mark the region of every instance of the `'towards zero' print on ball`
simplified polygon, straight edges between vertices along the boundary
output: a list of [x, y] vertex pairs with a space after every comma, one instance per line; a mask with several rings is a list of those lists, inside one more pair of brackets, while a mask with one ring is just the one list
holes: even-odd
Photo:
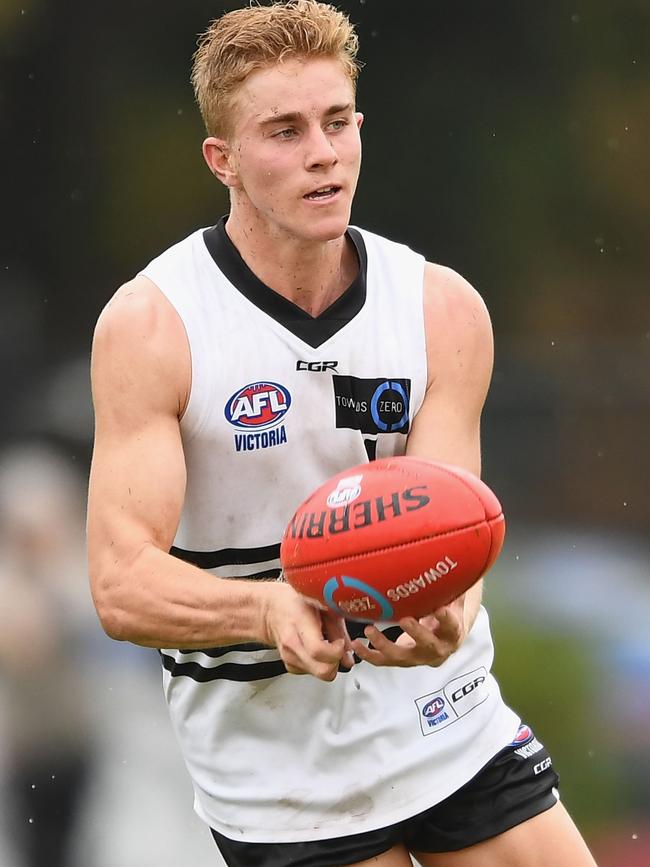
[[470, 472], [456, 466], [410, 457], [392, 457], [356, 466], [329, 479], [301, 504], [284, 531], [280, 555], [284, 577], [297, 591], [349, 619], [363, 621], [394, 621], [406, 616], [421, 617], [452, 601], [475, 583], [495, 562], [504, 541], [505, 522], [500, 503], [488, 486]]

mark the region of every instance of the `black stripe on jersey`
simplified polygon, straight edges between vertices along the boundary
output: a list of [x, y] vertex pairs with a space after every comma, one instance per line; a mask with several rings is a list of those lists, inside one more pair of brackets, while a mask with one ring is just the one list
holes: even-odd
[[[240, 682], [249, 682], [266, 679], [288, 673], [282, 660], [254, 663], [222, 663], [214, 667], [205, 667], [196, 662], [178, 662], [171, 656], [160, 651], [163, 666], [174, 677], [184, 676], [189, 677], [197, 682], [204, 683], [219, 680], [226, 680]], [[255, 651], [270, 649], [267, 645], [251, 643], [196, 650], [180, 650], [180, 654], [202, 653], [211, 658], [218, 658], [230, 652], [250, 653]], [[367, 624], [347, 620], [348, 631], [351, 638], [364, 637], [363, 630]], [[397, 626], [392, 626], [382, 631], [390, 640], [395, 641], [403, 631]], [[349, 673], [348, 669], [339, 667], [339, 673], [344, 674]], [[361, 659], [354, 653], [355, 662], [360, 663]], [[370, 642], [369, 647], [374, 648]]]
[[[210, 648], [192, 649], [180, 649], [179, 652], [186, 655], [199, 652], [211, 658], [218, 658], [230, 652], [251, 652], [269, 649], [269, 646], [261, 643], [244, 643]], [[349, 635], [352, 640], [364, 637], [364, 627], [369, 624], [353, 621], [346, 621]], [[383, 634], [390, 640], [394, 641], [402, 632], [401, 628], [397, 626], [393, 626], [383, 630]]]
[[[223, 663], [213, 668], [206, 668], [195, 662], [179, 663], [171, 656], [161, 653], [162, 663], [165, 669], [169, 671], [172, 677], [186, 676], [197, 682], [204, 683], [219, 680], [225, 680], [241, 682], [248, 682], [266, 679], [288, 673], [282, 660], [246, 664], [228, 663]], [[226, 651], [233, 648], [225, 648]]]
[[[347, 619], [346, 624], [349, 636], [353, 640], [357, 638], [364, 638], [364, 630], [366, 626], [371, 625], [366, 622], [351, 621]], [[380, 631], [391, 641], [395, 641], [397, 637], [403, 633], [403, 630], [398, 626], [392, 626]]]
[[269, 646], [259, 643], [245, 643], [201, 649], [181, 649], [178, 651], [182, 654], [202, 653], [212, 658], [218, 658], [230, 652], [250, 652], [270, 649]]
[[358, 314], [364, 305], [366, 297], [367, 253], [361, 232], [348, 227], [347, 236], [354, 244], [359, 262], [359, 272], [347, 290], [331, 305], [318, 316], [314, 317], [264, 284], [250, 269], [229, 237], [225, 228], [227, 215], [214, 226], [203, 233], [206, 248], [219, 269], [238, 291], [256, 306], [310, 346], [316, 348], [334, 335]]
[[[191, 551], [174, 547], [169, 550], [171, 555], [204, 569], [209, 569], [223, 566], [242, 565], [252, 565], [278, 559], [280, 555], [280, 543], [256, 548], [232, 548], [213, 551]], [[278, 577], [281, 572], [278, 568], [241, 577]]]

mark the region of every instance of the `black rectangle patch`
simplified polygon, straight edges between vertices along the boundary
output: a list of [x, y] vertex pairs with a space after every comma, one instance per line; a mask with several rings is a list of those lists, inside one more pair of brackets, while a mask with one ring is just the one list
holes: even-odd
[[409, 417], [411, 380], [404, 378], [359, 378], [351, 376], [333, 375], [336, 416], [336, 427], [357, 430], [367, 434], [388, 433], [409, 433]]

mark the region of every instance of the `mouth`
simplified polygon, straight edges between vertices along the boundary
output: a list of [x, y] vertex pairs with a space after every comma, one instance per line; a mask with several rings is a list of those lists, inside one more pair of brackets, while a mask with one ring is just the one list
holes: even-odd
[[327, 201], [332, 199], [343, 189], [338, 185], [326, 185], [304, 195], [303, 198], [309, 201]]

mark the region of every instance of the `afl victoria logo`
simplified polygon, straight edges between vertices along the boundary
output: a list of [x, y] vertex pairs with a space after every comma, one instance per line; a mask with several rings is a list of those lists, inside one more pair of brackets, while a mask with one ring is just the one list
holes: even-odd
[[240, 389], [232, 395], [225, 406], [224, 413], [228, 422], [239, 429], [259, 431], [278, 425], [290, 408], [291, 398], [289, 391], [278, 383], [259, 381], [247, 385]]
[[441, 697], [436, 697], [422, 708], [422, 715], [427, 718], [433, 718], [438, 716], [443, 710], [445, 706], [445, 700]]

